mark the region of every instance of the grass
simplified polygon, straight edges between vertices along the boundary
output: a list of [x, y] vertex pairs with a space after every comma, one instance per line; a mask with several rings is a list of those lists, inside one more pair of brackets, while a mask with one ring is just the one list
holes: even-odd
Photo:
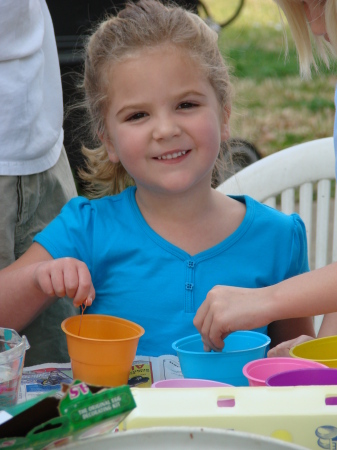
[[[288, 37], [289, 52], [286, 60], [285, 55], [284, 33], [278, 9], [272, 0], [246, 0], [239, 17], [230, 25], [222, 29], [219, 38], [219, 48], [231, 67], [233, 72], [235, 92], [234, 106], [231, 119], [232, 136], [246, 139], [254, 143], [264, 156], [295, 144], [310, 140], [333, 135], [334, 111], [334, 90], [336, 82], [336, 64], [329, 70], [321, 66], [319, 75], [314, 75], [311, 80], [303, 81], [299, 75], [299, 68], [296, 51], [288, 29], [285, 30]], [[233, 9], [236, 0], [204, 0], [216, 21], [223, 21]]]

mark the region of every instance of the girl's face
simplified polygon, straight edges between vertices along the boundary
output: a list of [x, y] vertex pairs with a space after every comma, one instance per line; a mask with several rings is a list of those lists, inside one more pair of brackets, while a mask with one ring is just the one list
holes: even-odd
[[113, 66], [108, 75], [111, 86], [109, 93], [109, 105], [106, 117], [106, 134], [103, 138], [111, 161], [115, 163], [119, 161], [135, 181], [139, 192], [174, 194], [184, 192], [202, 184], [210, 188], [212, 170], [218, 154], [221, 141], [228, 139], [229, 135], [228, 115], [221, 110], [213, 88], [197, 64], [183, 50], [164, 44], [154, 49], [146, 49]]
[[326, 29], [325, 18], [325, 8], [326, 0], [304, 0], [302, 2], [308, 22], [311, 28], [312, 33], [317, 36], [322, 36], [329, 41]]

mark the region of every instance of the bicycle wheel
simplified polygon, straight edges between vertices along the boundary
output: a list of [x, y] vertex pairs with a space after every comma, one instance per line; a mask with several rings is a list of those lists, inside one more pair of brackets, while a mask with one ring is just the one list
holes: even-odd
[[229, 0], [225, 1], [221, 8], [212, 0], [198, 0], [198, 14], [207, 21], [211, 21], [215, 23], [220, 27], [223, 28], [227, 26], [233, 22], [239, 15], [244, 5], [244, 0]]

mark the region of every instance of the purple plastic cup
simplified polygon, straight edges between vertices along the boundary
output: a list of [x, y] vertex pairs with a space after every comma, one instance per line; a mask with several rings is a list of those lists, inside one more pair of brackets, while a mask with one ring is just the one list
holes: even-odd
[[191, 388], [212, 387], [226, 387], [233, 386], [228, 384], [211, 380], [195, 379], [181, 378], [183, 379], [173, 379], [161, 380], [156, 382], [152, 384], [151, 388]]
[[265, 358], [252, 361], [246, 364], [243, 368], [243, 373], [248, 380], [250, 386], [266, 386], [266, 380], [272, 376], [278, 373], [311, 368], [326, 368], [326, 366], [315, 361], [289, 357], [276, 357], [274, 358]]
[[274, 387], [296, 386], [331, 385], [337, 385], [337, 369], [330, 368], [313, 368], [294, 370], [283, 372], [273, 375], [266, 380], [266, 385]]

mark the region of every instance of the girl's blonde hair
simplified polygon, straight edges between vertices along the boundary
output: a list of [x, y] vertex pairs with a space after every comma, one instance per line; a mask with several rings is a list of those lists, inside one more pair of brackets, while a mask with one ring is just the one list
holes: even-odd
[[274, 0], [283, 11], [289, 24], [291, 32], [295, 42], [299, 58], [301, 75], [305, 78], [310, 78], [312, 68], [317, 71], [317, 66], [314, 55], [314, 46], [318, 57], [329, 67], [329, 55], [337, 56], [337, 0], [327, 0], [325, 6], [325, 20], [327, 32], [330, 40], [330, 44], [326, 42], [323, 36], [313, 36], [310, 30], [310, 26], [307, 21], [303, 5], [300, 0]]
[[[206, 25], [204, 21], [195, 14], [177, 6], [166, 6], [155, 0], [141, 0], [137, 3], [129, 3], [117, 16], [109, 17], [100, 25], [87, 42], [83, 83], [85, 97], [84, 105], [89, 115], [92, 137], [105, 136], [106, 131], [105, 118], [108, 107], [109, 97], [109, 84], [111, 80], [111, 66], [133, 55], [145, 48], [154, 48], [159, 45], [168, 44], [176, 46], [188, 52], [191, 58], [198, 63], [206, 75], [216, 94], [221, 109], [225, 115], [230, 111], [232, 96], [232, 87], [226, 65], [219, 51], [217, 43], [217, 34]], [[120, 163], [115, 164], [110, 161], [104, 145], [100, 145], [97, 149], [90, 150], [86, 147], [82, 149], [87, 161], [86, 170], [81, 171], [81, 178], [89, 184], [88, 194], [93, 197], [115, 194], [134, 182]], [[213, 175], [219, 181], [224, 152], [219, 150], [219, 157], [215, 165]]]

